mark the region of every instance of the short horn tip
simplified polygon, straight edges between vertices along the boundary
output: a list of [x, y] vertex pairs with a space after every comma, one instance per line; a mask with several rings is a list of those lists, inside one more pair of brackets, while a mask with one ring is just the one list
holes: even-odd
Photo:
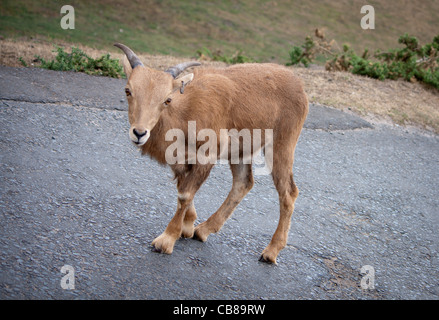
[[130, 48], [120, 43], [114, 43], [114, 47], [115, 46], [119, 48], [124, 52], [130, 63], [132, 69], [133, 69], [138, 66], [144, 66], [142, 62], [141, 61]]

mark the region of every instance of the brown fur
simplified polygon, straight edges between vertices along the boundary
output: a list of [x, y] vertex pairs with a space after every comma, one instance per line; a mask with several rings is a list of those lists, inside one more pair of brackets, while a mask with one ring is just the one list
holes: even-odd
[[[128, 98], [131, 133], [133, 129], [150, 133], [149, 139], [141, 146], [142, 153], [147, 154], [162, 164], [166, 164], [165, 151], [174, 141], [165, 141], [165, 134], [169, 129], [180, 128], [185, 134], [187, 146], [188, 128], [188, 121], [196, 121], [197, 132], [204, 128], [211, 128], [219, 136], [220, 129], [250, 129], [250, 133], [254, 129], [273, 129], [273, 162], [272, 175], [274, 183], [279, 194], [280, 216], [278, 227], [270, 243], [262, 253], [260, 260], [275, 263], [278, 253], [286, 244], [295, 201], [298, 195], [298, 189], [294, 183], [292, 171], [295, 147], [308, 111], [308, 101], [300, 80], [293, 75], [290, 69], [274, 64], [243, 64], [220, 69], [206, 68], [195, 69], [193, 79], [185, 84], [184, 95], [179, 92], [179, 79], [175, 80], [168, 74], [140, 66], [132, 70], [125, 62], [125, 68], [129, 78], [127, 86], [132, 95]], [[205, 242], [209, 234], [219, 231], [224, 223], [254, 184], [251, 164], [231, 164], [233, 179], [233, 186], [227, 198], [219, 209], [207, 220], [193, 228], [197, 215], [192, 201], [196, 192], [207, 178], [213, 166], [212, 164], [178, 164], [170, 165], [177, 181], [178, 196], [177, 211], [164, 232], [153, 241], [154, 250], [165, 253], [172, 253], [175, 242], [180, 236], [197, 238]], [[172, 102], [163, 104], [170, 97]], [[196, 142], [198, 148], [204, 142]]]

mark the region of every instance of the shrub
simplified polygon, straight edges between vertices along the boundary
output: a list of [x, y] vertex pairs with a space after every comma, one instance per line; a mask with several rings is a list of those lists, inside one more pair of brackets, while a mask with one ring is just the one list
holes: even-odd
[[324, 64], [327, 71], [348, 71], [354, 74], [366, 76], [382, 80], [387, 79], [395, 80], [400, 78], [410, 81], [419, 81], [431, 85], [439, 90], [439, 35], [435, 37], [431, 43], [421, 46], [415, 37], [405, 34], [398, 39], [398, 42], [405, 46], [400, 49], [393, 49], [386, 52], [376, 51], [371, 60], [369, 52], [367, 48], [360, 57], [348, 46], [344, 44], [342, 52], [336, 52], [332, 47], [333, 41], [328, 43], [325, 38], [323, 33], [316, 29], [316, 40], [308, 36], [301, 47], [294, 46], [290, 52], [290, 60], [286, 65], [293, 65], [301, 63], [306, 67], [313, 61], [317, 54], [324, 54], [332, 57]]
[[48, 61], [39, 56], [35, 56], [37, 60], [41, 62], [40, 67], [51, 70], [64, 71], [70, 71], [83, 72], [92, 75], [108, 76], [116, 78], [124, 76], [122, 67], [117, 59], [111, 59], [109, 54], [103, 55], [96, 59], [90, 57], [80, 49], [72, 46], [72, 53], [66, 53], [62, 47], [57, 47], [57, 55], [54, 60]]
[[292, 50], [289, 53], [290, 57], [290, 61], [286, 63], [287, 66], [296, 65], [302, 63], [306, 68], [310, 65], [319, 54], [326, 57], [329, 55], [333, 56], [332, 47], [336, 42], [333, 40], [329, 42], [326, 39], [323, 30], [319, 29], [315, 29], [315, 40], [311, 36], [307, 36], [303, 45], [299, 46], [293, 46]]
[[377, 51], [374, 55], [375, 61], [369, 60], [367, 53], [360, 57], [352, 50], [347, 46], [344, 47], [344, 52], [336, 56], [326, 64], [326, 70], [344, 70], [349, 71], [355, 74], [363, 75], [382, 80], [387, 79], [397, 80], [395, 79], [402, 78], [408, 81], [421, 81], [439, 89], [439, 36], [435, 37], [432, 42], [421, 47], [416, 38], [405, 34], [398, 39], [399, 43], [404, 45], [405, 47], [401, 49], [393, 49], [387, 52], [383, 52]]

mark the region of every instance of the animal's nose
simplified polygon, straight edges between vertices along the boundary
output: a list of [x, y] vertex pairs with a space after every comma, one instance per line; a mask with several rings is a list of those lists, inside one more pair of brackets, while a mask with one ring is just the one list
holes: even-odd
[[144, 132], [139, 132], [138, 130], [134, 128], [133, 131], [134, 135], [140, 140], [140, 138], [146, 135], [147, 134], [147, 130], [143, 131]]

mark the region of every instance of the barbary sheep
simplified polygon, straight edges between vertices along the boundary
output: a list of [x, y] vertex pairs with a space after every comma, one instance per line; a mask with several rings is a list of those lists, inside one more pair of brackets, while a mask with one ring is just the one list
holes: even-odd
[[[125, 89], [129, 107], [128, 114], [130, 126], [129, 137], [141, 150], [142, 154], [147, 154], [162, 164], [168, 164], [174, 173], [178, 190], [177, 210], [164, 232], [152, 242], [154, 251], [171, 254], [176, 240], [182, 237], [199, 239], [204, 242], [211, 233], [218, 232], [237, 206], [254, 185], [251, 156], [258, 152], [258, 139], [262, 149], [271, 153], [268, 167], [279, 195], [280, 215], [278, 226], [268, 246], [263, 251], [259, 261], [275, 263], [279, 252], [286, 244], [295, 202], [299, 193], [293, 178], [293, 165], [295, 148], [308, 112], [308, 101], [301, 82], [288, 68], [274, 64], [242, 64], [223, 68], [195, 67], [194, 72], [178, 77], [186, 68], [201, 65], [197, 62], [186, 62], [164, 71], [157, 71], [145, 66], [129, 47], [118, 43], [114, 45], [125, 52], [124, 69], [128, 79]], [[233, 178], [232, 188], [226, 199], [217, 211], [204, 222], [194, 226], [197, 216], [193, 200], [196, 193], [207, 178], [216, 160], [221, 158], [229, 160]], [[232, 141], [244, 142], [249, 133], [253, 144], [241, 143], [233, 156]], [[240, 133], [226, 135], [225, 139], [217, 139], [232, 131]]]

